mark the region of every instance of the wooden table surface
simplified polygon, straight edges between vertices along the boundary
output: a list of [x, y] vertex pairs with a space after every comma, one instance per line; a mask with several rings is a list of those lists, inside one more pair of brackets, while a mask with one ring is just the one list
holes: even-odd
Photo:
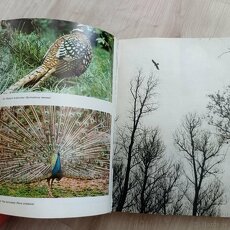
[[[230, 0], [91, 0], [89, 1], [83, 0], [0, 0], [1, 19], [9, 19], [23, 17], [31, 17], [52, 18], [76, 21], [95, 26], [110, 32], [119, 38], [152, 37], [230, 37]], [[13, 217], [8, 221], [2, 229], [50, 229], [69, 229], [79, 229], [83, 230], [92, 229], [96, 230], [117, 229], [134, 230], [138, 229], [149, 230], [179, 230], [183, 229], [190, 230], [225, 230], [230, 229], [230, 218], [224, 218], [195, 217], [179, 216], [161, 216], [145, 214], [112, 213], [110, 214], [93, 217], [48, 220], [19, 218]]]

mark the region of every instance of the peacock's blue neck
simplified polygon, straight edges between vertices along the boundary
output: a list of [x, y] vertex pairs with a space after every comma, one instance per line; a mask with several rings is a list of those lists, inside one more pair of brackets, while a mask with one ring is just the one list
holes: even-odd
[[61, 166], [60, 153], [58, 152], [56, 161], [54, 166], [52, 170], [52, 176], [55, 177], [59, 174], [61, 174], [62, 170], [61, 171]]

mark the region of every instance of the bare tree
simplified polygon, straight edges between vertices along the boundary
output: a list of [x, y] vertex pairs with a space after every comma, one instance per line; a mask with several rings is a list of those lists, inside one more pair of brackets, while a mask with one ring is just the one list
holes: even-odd
[[[140, 124], [144, 116], [149, 114], [157, 109], [155, 101], [155, 97], [157, 84], [157, 80], [151, 75], [147, 77], [143, 75], [142, 71], [139, 71], [135, 79], [130, 82], [131, 103], [131, 107], [129, 113], [129, 121], [126, 126], [118, 132], [117, 137], [117, 145], [121, 146], [119, 147], [114, 160], [115, 164], [117, 163], [116, 157], [122, 154], [123, 156], [124, 167], [122, 167], [123, 172], [124, 179], [122, 184], [120, 188], [120, 194], [116, 196], [115, 200], [117, 203], [114, 202], [114, 206], [116, 211], [123, 211], [127, 198], [128, 191], [133, 188], [131, 172], [136, 163], [135, 155], [137, 154], [136, 147], [136, 141], [140, 132]], [[113, 182], [116, 184], [117, 180]]]
[[222, 187], [221, 182], [217, 179], [215, 179], [215, 180], [202, 189], [201, 190], [198, 202], [198, 215], [200, 216], [204, 215], [209, 216], [219, 216], [220, 214], [220, 204], [222, 204], [225, 202], [224, 199], [224, 191]]
[[[134, 201], [136, 205], [136, 209], [141, 213], [151, 212], [153, 210], [154, 202], [152, 198], [152, 194], [153, 194], [156, 187], [152, 186], [160, 182], [161, 178], [165, 175], [165, 169], [164, 171], [166, 165], [160, 164], [160, 161], [163, 156], [164, 151], [165, 147], [163, 143], [159, 137], [157, 129], [151, 131], [146, 129], [147, 130], [143, 130], [141, 141], [138, 146], [138, 164], [136, 170], [136, 174], [135, 178], [137, 182], [137, 185], [135, 189], [134, 196]], [[159, 163], [157, 166], [157, 162]]]
[[210, 124], [216, 127], [220, 136], [225, 140], [229, 140], [230, 138], [230, 86], [228, 86], [222, 93], [218, 92], [214, 94], [209, 95], [210, 101], [207, 107], [208, 107], [210, 113], [209, 114], [209, 118]]
[[165, 147], [160, 137], [158, 129], [144, 129], [142, 133], [142, 137], [139, 139], [141, 140], [138, 146], [137, 165], [135, 169], [136, 174], [135, 177], [136, 185], [133, 191], [131, 196], [133, 201], [133, 210], [142, 213], [157, 213], [168, 214], [172, 213], [176, 214], [180, 212], [182, 207], [179, 203], [178, 197], [174, 197], [175, 191], [179, 188], [177, 187], [180, 176], [180, 165], [174, 165], [166, 159], [164, 155]]
[[[225, 156], [220, 151], [223, 143], [222, 139], [218, 139], [212, 135], [209, 131], [202, 129], [202, 120], [197, 114], [193, 114], [189, 113], [191, 114], [186, 115], [181, 125], [181, 128], [176, 131], [174, 139], [177, 147], [179, 151], [183, 152], [188, 167], [185, 171], [186, 179], [190, 185], [193, 189], [193, 191], [189, 193], [187, 192], [186, 196], [192, 208], [192, 215], [216, 215], [218, 208], [223, 202], [223, 190], [220, 182], [217, 177], [218, 173], [220, 173], [220, 165], [223, 161]], [[215, 180], [215, 184], [211, 182]]]
[[114, 180], [113, 187], [113, 207], [116, 208], [116, 205], [120, 199], [122, 187], [124, 179], [124, 165], [122, 161], [117, 159], [116, 158], [116, 162], [113, 163], [113, 182]]

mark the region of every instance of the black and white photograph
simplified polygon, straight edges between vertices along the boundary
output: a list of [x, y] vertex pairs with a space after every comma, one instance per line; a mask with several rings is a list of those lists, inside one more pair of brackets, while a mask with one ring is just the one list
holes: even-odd
[[230, 190], [229, 173], [230, 153], [229, 145], [230, 133], [230, 66], [229, 39], [150, 39], [142, 39], [124, 40], [120, 41], [118, 99], [115, 136], [114, 161], [113, 210], [117, 211], [172, 215], [215, 216], [230, 216]]

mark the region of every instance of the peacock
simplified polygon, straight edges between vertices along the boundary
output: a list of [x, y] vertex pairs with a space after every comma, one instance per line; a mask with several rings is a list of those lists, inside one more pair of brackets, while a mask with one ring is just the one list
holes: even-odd
[[110, 125], [111, 119], [110, 114], [93, 110], [59, 106], [22, 106], [2, 107], [0, 110], [0, 183], [24, 183], [39, 182], [47, 179], [48, 189], [48, 197], [53, 197], [52, 192], [52, 186], [55, 179], [59, 181], [64, 177], [85, 179], [108, 178], [109, 172], [110, 134]]
[[39, 87], [43, 82], [53, 75], [57, 77], [63, 78], [78, 77], [86, 71], [90, 64], [92, 59], [92, 49], [90, 41], [87, 35], [92, 29], [91, 27], [82, 24], [78, 24], [76, 28], [71, 31], [71, 33], [62, 36], [57, 39], [50, 47], [47, 51], [44, 57], [43, 63], [30, 73], [20, 79], [2, 93], [11, 93], [20, 89], [28, 87], [33, 88]]

